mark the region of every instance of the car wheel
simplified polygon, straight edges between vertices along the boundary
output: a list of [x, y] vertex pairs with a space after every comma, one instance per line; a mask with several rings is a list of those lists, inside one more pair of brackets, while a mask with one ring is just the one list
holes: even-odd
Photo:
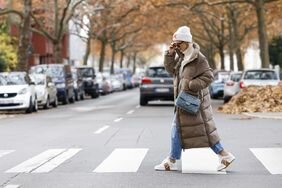
[[69, 101], [70, 103], [74, 103], [75, 101], [75, 96], [71, 96], [73, 97], [69, 98]]
[[98, 98], [99, 96], [99, 92], [95, 92], [91, 94], [91, 98]]
[[82, 94], [80, 96], [80, 100], [84, 100], [85, 98], [85, 93], [83, 91]]
[[33, 112], [37, 112], [38, 111], [38, 107], [37, 98], [35, 98], [33, 106]]
[[68, 104], [69, 102], [68, 94], [66, 93], [62, 102], [64, 105]]
[[58, 105], [58, 99], [56, 95], [54, 102], [53, 101], [52, 105], [55, 109]]
[[228, 101], [232, 98], [230, 97], [224, 97], [223, 99], [224, 103], [230, 102]]
[[45, 109], [49, 109], [50, 107], [50, 99], [48, 95], [46, 103], [43, 108]]
[[140, 105], [143, 106], [147, 105], [148, 104], [148, 100], [144, 97], [140, 97]]
[[30, 97], [29, 106], [26, 110], [25, 112], [28, 113], [32, 113], [33, 109], [32, 98], [31, 99]]

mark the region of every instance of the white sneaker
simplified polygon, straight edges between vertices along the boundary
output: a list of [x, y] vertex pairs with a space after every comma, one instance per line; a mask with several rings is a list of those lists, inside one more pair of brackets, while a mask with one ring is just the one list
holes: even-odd
[[174, 163], [170, 161], [169, 157], [167, 157], [167, 158], [163, 160], [161, 164], [155, 166], [154, 169], [158, 171], [177, 171], [178, 169], [177, 164], [175, 161]]
[[235, 156], [231, 153], [230, 154], [229, 151], [227, 156], [220, 156], [219, 154], [219, 160], [220, 164], [217, 169], [219, 171], [221, 171], [225, 169], [235, 160]]

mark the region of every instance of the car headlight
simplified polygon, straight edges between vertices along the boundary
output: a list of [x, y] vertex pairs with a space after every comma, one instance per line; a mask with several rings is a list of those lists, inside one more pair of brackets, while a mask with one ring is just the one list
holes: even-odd
[[18, 93], [18, 94], [22, 95], [27, 93], [27, 88], [25, 88], [21, 89]]
[[65, 86], [65, 83], [59, 83], [61, 84], [57, 84], [56, 87], [59, 88], [65, 88], [66, 84]]

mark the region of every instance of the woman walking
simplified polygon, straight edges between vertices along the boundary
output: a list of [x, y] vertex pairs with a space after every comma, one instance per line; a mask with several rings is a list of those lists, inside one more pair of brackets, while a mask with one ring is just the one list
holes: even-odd
[[228, 167], [236, 158], [231, 153], [226, 151], [221, 144], [219, 136], [213, 119], [213, 115], [209, 93], [208, 87], [213, 80], [213, 73], [205, 57], [200, 51], [199, 46], [195, 43], [193, 43], [190, 28], [186, 26], [182, 26], [173, 34], [173, 42], [166, 52], [164, 60], [164, 65], [167, 71], [174, 76], [174, 95], [176, 100], [178, 94], [182, 91], [198, 97], [201, 102], [199, 110], [195, 116], [176, 106], [175, 108], [171, 134], [171, 150], [169, 156], [163, 160], [161, 164], [155, 166], [155, 170], [177, 170], [176, 160], [180, 160], [182, 149], [209, 147], [218, 155], [220, 163], [217, 170], [220, 171]]

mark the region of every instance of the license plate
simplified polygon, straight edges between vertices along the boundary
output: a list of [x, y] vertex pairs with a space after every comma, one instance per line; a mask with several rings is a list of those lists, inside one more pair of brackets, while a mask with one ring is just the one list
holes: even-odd
[[0, 104], [10, 104], [15, 102], [12, 100], [2, 100], [1, 99]]
[[163, 93], [168, 92], [169, 92], [169, 89], [167, 88], [157, 88], [156, 91], [157, 92]]

